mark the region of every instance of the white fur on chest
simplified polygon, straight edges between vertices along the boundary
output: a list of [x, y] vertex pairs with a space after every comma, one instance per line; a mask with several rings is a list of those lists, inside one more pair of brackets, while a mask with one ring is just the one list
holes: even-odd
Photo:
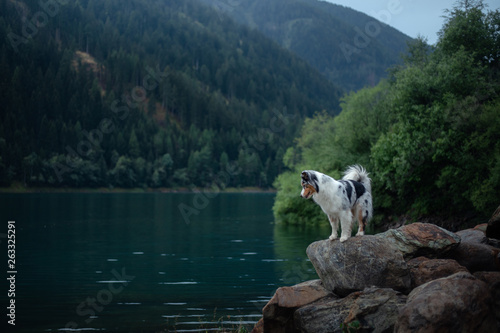
[[341, 184], [330, 177], [331, 180], [325, 183], [321, 184], [319, 193], [315, 193], [312, 198], [322, 209], [324, 213], [330, 216], [337, 216], [340, 211], [346, 209], [346, 203], [342, 201], [342, 196], [339, 196], [337, 193]]

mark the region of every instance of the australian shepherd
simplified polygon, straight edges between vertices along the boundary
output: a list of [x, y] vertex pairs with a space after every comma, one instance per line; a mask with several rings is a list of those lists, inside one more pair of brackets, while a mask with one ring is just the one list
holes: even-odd
[[341, 231], [341, 236], [340, 241], [343, 242], [350, 237], [353, 224], [354, 216], [358, 222], [358, 232], [355, 236], [364, 235], [364, 230], [368, 222], [372, 216], [372, 206], [371, 181], [366, 170], [358, 164], [347, 168], [342, 179], [336, 180], [325, 174], [311, 170], [306, 170], [301, 173], [301, 184], [302, 186], [301, 197], [308, 199], [312, 197], [315, 202], [322, 208], [323, 212], [327, 215], [332, 228], [332, 233], [329, 239], [333, 241], [337, 238], [338, 227], [340, 221]]

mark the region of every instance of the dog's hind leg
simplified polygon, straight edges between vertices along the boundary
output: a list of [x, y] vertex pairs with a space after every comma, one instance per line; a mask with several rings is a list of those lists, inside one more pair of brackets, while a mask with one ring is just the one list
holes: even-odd
[[351, 235], [352, 224], [353, 216], [352, 212], [350, 210], [343, 212], [340, 216], [340, 221], [342, 232], [341, 230], [341, 235], [340, 242], [343, 242], [347, 240]]
[[338, 218], [330, 215], [328, 215], [328, 217], [330, 224], [332, 228], [332, 232], [329, 238], [329, 239], [333, 241], [333, 240], [337, 239], [338, 235], [338, 230], [339, 222]]
[[363, 209], [359, 209], [359, 207], [356, 214], [356, 217], [358, 221], [358, 231], [356, 235], [356, 236], [360, 236], [364, 235], [364, 230], [366, 226], [367, 218], [363, 213]]

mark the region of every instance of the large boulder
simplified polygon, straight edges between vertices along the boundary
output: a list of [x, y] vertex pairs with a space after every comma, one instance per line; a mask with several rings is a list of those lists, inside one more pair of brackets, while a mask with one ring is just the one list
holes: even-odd
[[295, 328], [297, 332], [306, 333], [327, 333], [342, 332], [341, 326], [349, 314], [351, 306], [353, 305], [353, 298], [348, 296], [348, 297], [340, 299], [324, 299], [309, 305], [297, 309], [294, 314], [295, 322]]
[[489, 291], [494, 301], [494, 307], [495, 315], [497, 322], [497, 326], [500, 331], [500, 272], [475, 272], [474, 276], [488, 285]]
[[341, 296], [346, 296], [352, 292], [362, 290], [368, 287], [375, 286], [383, 288], [390, 288], [407, 293], [411, 286], [411, 281], [408, 268], [402, 254], [384, 237], [367, 235], [360, 237], [353, 237], [344, 242], [327, 240], [319, 241], [310, 244], [306, 252], [325, 288]]
[[305, 333], [322, 333], [343, 332], [352, 327], [356, 327], [358, 331], [381, 332], [391, 332], [394, 326], [399, 313], [399, 309], [406, 303], [406, 296], [391, 289], [369, 288], [361, 292], [355, 292], [342, 299], [330, 300], [321, 301], [298, 309], [295, 313], [295, 322], [297, 331]]
[[391, 289], [384, 289], [372, 287], [363, 291], [358, 298], [356, 298], [347, 318], [344, 321], [344, 325], [348, 327], [357, 323], [360, 330], [372, 332], [392, 332], [396, 321], [399, 315], [400, 309], [406, 304], [407, 296], [395, 291]]
[[459, 272], [449, 277], [438, 279], [427, 283], [416, 288], [409, 294], [407, 304], [402, 308], [393, 332], [478, 332], [497, 332], [497, 327], [493, 307], [493, 300], [485, 283], [466, 272]]
[[323, 287], [321, 280], [313, 280], [289, 287], [284, 287], [278, 288], [271, 300], [266, 305], [263, 309], [263, 325], [264, 332], [293, 332], [293, 314], [296, 309], [300, 307], [311, 303], [328, 296], [332, 299], [336, 297]]
[[459, 236], [447, 230], [433, 224], [425, 223], [413, 223], [396, 229], [392, 229], [376, 236], [383, 237], [389, 240], [403, 255], [406, 260], [421, 256], [436, 258], [458, 246], [461, 240]]
[[491, 218], [488, 222], [488, 225], [486, 231], [486, 236], [490, 238], [499, 239], [500, 241], [500, 205], [493, 214]]
[[351, 238], [344, 242], [325, 240], [312, 243], [307, 249], [307, 254], [326, 288], [341, 296], [373, 286], [384, 288], [391, 288], [407, 294], [411, 289], [411, 280], [406, 260], [423, 255], [436, 257], [457, 247], [460, 242], [460, 237], [453, 233], [432, 224], [420, 223], [415, 223], [373, 236], [364, 236]]
[[412, 283], [412, 289], [430, 281], [449, 276], [459, 272], [469, 272], [465, 267], [460, 265], [457, 261], [450, 259], [431, 259], [424, 257], [418, 257], [408, 261]]
[[496, 271], [500, 270], [500, 264], [499, 259], [500, 249], [494, 247], [489, 245], [477, 243], [461, 242], [457, 248], [447, 253], [444, 257], [456, 260], [461, 265], [467, 268], [472, 273], [479, 271]]

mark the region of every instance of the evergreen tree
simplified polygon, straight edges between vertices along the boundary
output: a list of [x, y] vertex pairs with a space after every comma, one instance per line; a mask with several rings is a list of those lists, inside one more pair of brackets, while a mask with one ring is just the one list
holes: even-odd
[[129, 156], [133, 158], [138, 158], [140, 155], [140, 148], [139, 144], [135, 131], [135, 129], [132, 129], [132, 132], [131, 132], [128, 144], [128, 148]]

